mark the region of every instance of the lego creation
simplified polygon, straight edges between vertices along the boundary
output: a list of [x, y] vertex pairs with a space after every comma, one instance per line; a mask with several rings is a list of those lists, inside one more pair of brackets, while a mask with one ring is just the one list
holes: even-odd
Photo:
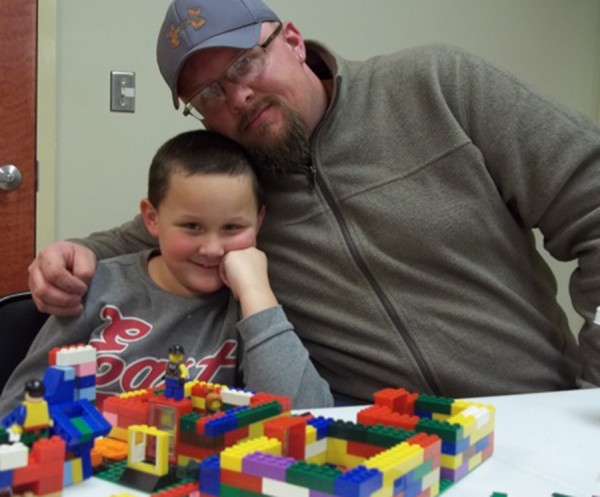
[[[94, 406], [96, 365], [96, 351], [89, 344], [52, 350], [49, 356], [49, 365], [42, 381], [35, 380], [35, 394], [27, 385], [23, 404], [3, 418], [0, 439], [3, 443], [0, 447], [0, 489], [10, 489], [14, 494], [59, 495], [64, 487], [81, 481], [92, 476], [91, 454], [95, 438], [109, 433], [111, 426]], [[27, 427], [27, 411], [35, 409], [35, 422]], [[11, 435], [22, 440], [9, 445]]]
[[[232, 496], [313, 497], [433, 497], [457, 482], [493, 454], [494, 407], [474, 402], [414, 393], [398, 388], [383, 389], [374, 395], [374, 404], [359, 411], [356, 423], [315, 416], [309, 413], [293, 416], [290, 398], [203, 382], [183, 380], [160, 389], [134, 391], [107, 398], [99, 411], [95, 405], [95, 350], [89, 345], [54, 350], [50, 355], [50, 366], [43, 378], [44, 396], [50, 419], [35, 423], [46, 434], [31, 443], [31, 448], [21, 442], [9, 443], [9, 430], [23, 425], [23, 408], [1, 421], [5, 429], [0, 432], [0, 488], [38, 496], [59, 496], [63, 488], [93, 475], [119, 484], [148, 492], [154, 497], [228, 497]], [[176, 356], [169, 361], [178, 364]]]

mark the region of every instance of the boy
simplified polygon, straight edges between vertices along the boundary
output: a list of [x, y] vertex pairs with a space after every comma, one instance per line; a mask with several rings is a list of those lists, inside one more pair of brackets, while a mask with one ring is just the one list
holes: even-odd
[[98, 352], [97, 389], [99, 396], [142, 388], [158, 387], [163, 381], [169, 348], [177, 343], [185, 350], [189, 378], [289, 396], [295, 408], [330, 406], [333, 401], [328, 385], [318, 374], [271, 290], [265, 255], [255, 247], [257, 234], [265, 214], [260, 186], [245, 150], [234, 142], [212, 132], [198, 130], [180, 134], [165, 143], [157, 152], [150, 167], [147, 197], [140, 204], [141, 214], [148, 231], [159, 241], [159, 248], [106, 260], [100, 264], [88, 292], [83, 313], [75, 318], [50, 317], [36, 338], [26, 357], [11, 376], [0, 399], [0, 414], [4, 415], [20, 402], [24, 382], [31, 377], [42, 377], [47, 364], [48, 351], [57, 346], [86, 342], [95, 346]]

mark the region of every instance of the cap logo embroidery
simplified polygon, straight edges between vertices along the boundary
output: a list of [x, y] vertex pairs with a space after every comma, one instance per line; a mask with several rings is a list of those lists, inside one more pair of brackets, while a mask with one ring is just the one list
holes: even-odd
[[171, 25], [167, 32], [166, 36], [170, 41], [172, 48], [176, 48], [181, 44], [179, 37], [180, 33], [190, 24], [195, 30], [199, 29], [206, 23], [206, 19], [200, 17], [201, 8], [193, 9], [191, 8], [187, 10], [188, 18], [184, 20], [177, 26]]

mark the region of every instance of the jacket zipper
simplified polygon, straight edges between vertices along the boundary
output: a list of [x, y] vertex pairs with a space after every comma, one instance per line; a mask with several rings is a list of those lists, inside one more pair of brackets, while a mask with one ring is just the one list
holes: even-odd
[[312, 187], [317, 187], [322, 193], [328, 205], [331, 209], [354, 261], [375, 292], [383, 306], [388, 316], [402, 337], [418, 365], [423, 379], [434, 395], [441, 396], [441, 390], [434, 377], [422, 354], [404, 326], [400, 317], [394, 309], [391, 303], [383, 290], [369, 270], [361, 254], [352, 239], [345, 220], [333, 196], [324, 183], [315, 165], [312, 162], [308, 168], [309, 180]]

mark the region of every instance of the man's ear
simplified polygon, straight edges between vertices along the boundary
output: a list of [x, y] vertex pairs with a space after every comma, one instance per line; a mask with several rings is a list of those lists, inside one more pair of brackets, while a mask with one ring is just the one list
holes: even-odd
[[140, 201], [140, 211], [146, 228], [151, 235], [158, 238], [158, 228], [157, 224], [158, 220], [158, 212], [147, 198], [145, 198]]
[[294, 53], [294, 57], [299, 61], [303, 63], [305, 59], [306, 55], [306, 50], [303, 37], [297, 27], [290, 21], [286, 21], [283, 25], [282, 34], [283, 38], [287, 44]]

